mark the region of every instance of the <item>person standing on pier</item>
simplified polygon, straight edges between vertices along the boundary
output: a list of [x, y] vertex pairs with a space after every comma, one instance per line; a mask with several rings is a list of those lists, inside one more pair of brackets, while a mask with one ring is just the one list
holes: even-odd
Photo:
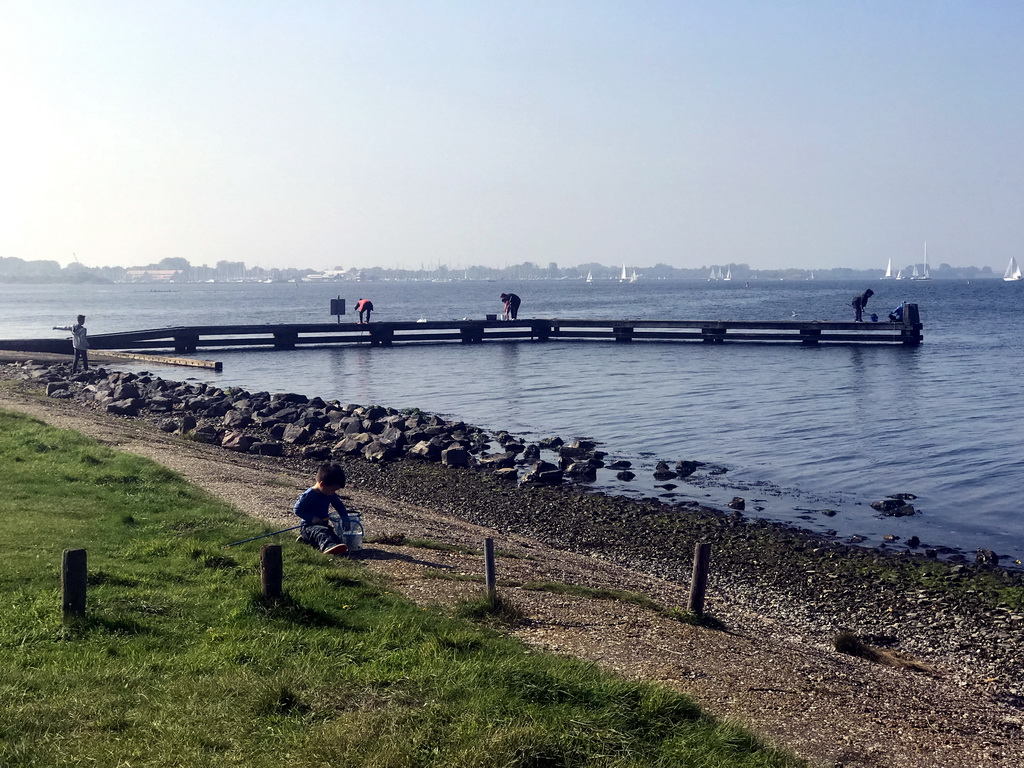
[[359, 317], [359, 324], [364, 324], [364, 312], [365, 314], [365, 323], [370, 324], [370, 316], [374, 308], [372, 302], [369, 300], [360, 298], [357, 302], [356, 307]]
[[53, 330], [71, 331], [73, 339], [74, 357], [72, 373], [77, 372], [79, 361], [83, 363], [83, 370], [87, 371], [89, 369], [87, 353], [88, 347], [87, 330], [84, 324], [86, 317], [83, 315], [78, 315], [76, 324], [69, 326], [53, 326]]
[[869, 298], [875, 294], [871, 289], [867, 289], [864, 293], [855, 296], [851, 304], [855, 311], [855, 322], [862, 322], [862, 312], [867, 303]]
[[513, 293], [508, 294], [502, 293], [500, 297], [504, 304], [503, 320], [516, 320], [518, 315], [518, 310], [521, 303], [520, 297]]

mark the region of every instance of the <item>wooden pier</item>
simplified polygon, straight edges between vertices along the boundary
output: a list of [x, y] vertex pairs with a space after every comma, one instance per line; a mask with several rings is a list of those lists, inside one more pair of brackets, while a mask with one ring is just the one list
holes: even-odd
[[[923, 339], [917, 304], [906, 304], [903, 322], [858, 322], [586, 319], [459, 320], [453, 321], [297, 324], [190, 326], [90, 335], [91, 349], [132, 352], [173, 350], [176, 354], [190, 354], [202, 349], [225, 348], [255, 348], [287, 350], [299, 347], [364, 344], [374, 346], [413, 343], [512, 341], [606, 340], [618, 342], [656, 341], [660, 342], [745, 343], [846, 344], [894, 344], [917, 347]], [[71, 352], [70, 340], [0, 340], [0, 349], [58, 352]], [[182, 364], [196, 364], [191, 358], [182, 358]], [[166, 358], [160, 362], [174, 362]]]

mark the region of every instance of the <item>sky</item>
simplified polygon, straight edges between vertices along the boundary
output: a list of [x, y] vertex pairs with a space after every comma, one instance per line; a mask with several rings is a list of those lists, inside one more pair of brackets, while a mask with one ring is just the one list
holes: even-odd
[[903, 266], [919, 260], [927, 241], [929, 263], [1003, 268], [1011, 256], [1024, 257], [1024, 7], [1018, 0], [699, 1], [591, 0], [331, 0], [175, 0], [4, 0], [0, 5], [0, 256], [126, 267], [181, 256], [196, 265], [228, 259], [266, 268], [402, 267], [608, 264], [698, 266], [744, 262], [757, 269]]

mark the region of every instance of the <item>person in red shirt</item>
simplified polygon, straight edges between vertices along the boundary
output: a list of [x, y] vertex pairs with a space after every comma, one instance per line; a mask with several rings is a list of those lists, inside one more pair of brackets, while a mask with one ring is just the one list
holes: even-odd
[[366, 299], [358, 299], [356, 306], [356, 309], [359, 315], [359, 324], [363, 324], [364, 320], [363, 318], [365, 312], [365, 323], [369, 325], [370, 319], [370, 315], [374, 308], [372, 302]]

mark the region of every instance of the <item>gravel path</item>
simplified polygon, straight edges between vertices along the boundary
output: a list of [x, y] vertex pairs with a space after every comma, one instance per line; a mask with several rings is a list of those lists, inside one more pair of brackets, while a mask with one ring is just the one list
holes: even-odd
[[[659, 681], [687, 693], [713, 714], [742, 723], [766, 739], [821, 766], [934, 767], [1019, 765], [1024, 752], [1024, 714], [1013, 667], [994, 678], [979, 678], [968, 659], [989, 657], [959, 636], [955, 625], [918, 636], [917, 647], [934, 649], [927, 657], [915, 654], [932, 671], [916, 672], [839, 654], [830, 646], [836, 623], [816, 588], [805, 594], [788, 586], [783, 593], [735, 568], [726, 545], [716, 560], [708, 611], [726, 625], [724, 630], [684, 624], [657, 611], [618, 600], [572, 597], [508, 585], [544, 581], [637, 592], [664, 606], [686, 606], [685, 569], [661, 550], [617, 547], [587, 539], [586, 526], [543, 525], [540, 515], [549, 503], [569, 507], [624, 503], [614, 500], [575, 501], [571, 494], [517, 496], [518, 489], [498, 486], [474, 473], [431, 465], [383, 467], [350, 460], [347, 502], [364, 515], [371, 536], [422, 538], [477, 549], [485, 536], [495, 537], [497, 549], [511, 554], [497, 560], [501, 590], [527, 613], [528, 622], [512, 632], [530, 645], [590, 660], [628, 676]], [[291, 523], [290, 504], [311, 483], [311, 464], [239, 454], [163, 433], [144, 421], [115, 418], [64, 400], [49, 399], [22, 382], [0, 383], [0, 408], [29, 414], [60, 428], [77, 430], [117, 449], [144, 456], [172, 469], [244, 512], [274, 525]], [[420, 603], [448, 606], [480, 589], [479, 583], [438, 576], [473, 576], [483, 571], [479, 556], [417, 547], [374, 544], [359, 556], [366, 567], [385, 576], [394, 588]], [[1013, 628], [997, 642], [1020, 643], [1020, 628]], [[518, 520], [502, 509], [507, 504], [521, 511]], [[301, 545], [281, 536], [285, 548]], [[644, 505], [630, 507], [643, 518]], [[542, 542], [565, 542], [564, 548]]]

